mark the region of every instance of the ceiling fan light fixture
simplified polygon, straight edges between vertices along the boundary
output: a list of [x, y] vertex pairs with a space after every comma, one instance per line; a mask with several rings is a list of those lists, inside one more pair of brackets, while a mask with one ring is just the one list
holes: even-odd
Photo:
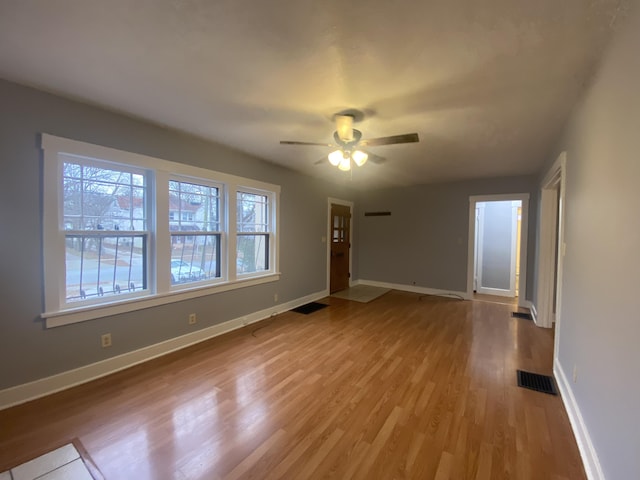
[[351, 156], [356, 165], [359, 167], [363, 166], [366, 162], [368, 158], [368, 154], [364, 152], [359, 150], [355, 150], [352, 154]]
[[350, 158], [346, 157], [348, 158], [342, 158], [338, 166], [338, 168], [342, 171], [349, 171], [351, 168], [351, 162]]
[[[331, 147], [335, 149], [326, 156], [331, 165], [337, 167], [342, 171], [351, 171], [353, 162], [356, 166], [361, 167], [369, 160], [378, 165], [385, 161], [384, 157], [357, 149], [360, 146], [367, 149], [371, 147], [419, 142], [419, 137], [417, 133], [409, 133], [376, 138], [363, 138], [360, 130], [353, 128], [354, 121], [363, 119], [362, 113], [352, 109], [334, 115], [333, 119], [336, 124], [336, 129], [333, 133], [334, 143], [325, 143], [294, 141], [279, 141], [283, 145], [298, 145]], [[319, 159], [315, 164], [322, 164], [325, 159]]]
[[343, 152], [340, 150], [335, 150], [328, 155], [328, 159], [332, 166], [338, 166], [343, 159]]

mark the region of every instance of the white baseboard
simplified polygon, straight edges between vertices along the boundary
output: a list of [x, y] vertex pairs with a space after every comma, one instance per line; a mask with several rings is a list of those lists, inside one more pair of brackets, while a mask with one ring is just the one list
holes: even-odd
[[527, 301], [524, 297], [520, 296], [519, 298], [518, 296], [518, 307], [521, 308], [526, 308], [530, 310], [531, 310], [532, 302], [528, 300]]
[[0, 410], [32, 400], [79, 385], [187, 347], [253, 323], [261, 321], [274, 315], [325, 297], [329, 295], [328, 291], [321, 291], [284, 303], [184, 335], [104, 360], [17, 386], [11, 387], [0, 391]]
[[535, 305], [531, 302], [529, 300], [529, 307], [533, 320], [536, 325], [538, 325], [537, 320], [537, 311]]
[[513, 293], [508, 290], [494, 288], [482, 287], [477, 287], [477, 293], [484, 295], [489, 295], [505, 297], [512, 299], [515, 297], [515, 293]]
[[595, 449], [570, 385], [562, 367], [557, 358], [554, 360], [554, 375], [560, 391], [561, 396], [571, 424], [578, 446], [588, 480], [605, 480], [605, 478]]
[[356, 282], [357, 284], [381, 287], [421, 294], [430, 295], [441, 296], [449, 298], [455, 298], [460, 297], [465, 300], [469, 300], [470, 299], [467, 292], [448, 290], [443, 290], [417, 286], [413, 285], [395, 284], [391, 283], [360, 279]]

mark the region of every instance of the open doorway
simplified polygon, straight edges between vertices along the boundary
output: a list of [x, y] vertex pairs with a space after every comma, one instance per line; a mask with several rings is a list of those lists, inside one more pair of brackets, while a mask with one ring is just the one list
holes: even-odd
[[469, 298], [507, 303], [522, 307], [528, 306], [525, 299], [526, 289], [527, 230], [529, 194], [511, 194], [505, 195], [470, 196], [468, 280], [467, 291]]
[[521, 226], [521, 201], [492, 201], [476, 203], [476, 221], [474, 273], [474, 294], [491, 295], [512, 298], [518, 297], [519, 260], [518, 255], [520, 247], [519, 233]]
[[559, 339], [559, 326], [561, 310], [563, 258], [566, 247], [564, 240], [565, 171], [566, 167], [566, 153], [562, 152], [543, 180], [542, 184], [540, 202], [540, 217], [538, 271], [535, 312], [535, 321], [538, 326], [550, 328], [555, 325], [554, 359], [556, 355]]

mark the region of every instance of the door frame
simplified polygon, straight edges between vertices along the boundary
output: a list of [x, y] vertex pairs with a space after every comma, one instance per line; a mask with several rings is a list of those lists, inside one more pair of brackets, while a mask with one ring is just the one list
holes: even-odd
[[328, 296], [330, 291], [331, 257], [331, 237], [332, 233], [331, 216], [331, 205], [334, 204], [348, 206], [350, 210], [349, 239], [350, 246], [349, 251], [349, 286], [353, 286], [354, 282], [352, 273], [353, 271], [352, 265], [353, 235], [353, 218], [354, 202], [330, 197], [328, 197], [327, 210], [327, 233], [325, 238], [326, 248], [326, 291]]
[[474, 286], [475, 263], [476, 219], [476, 204], [480, 202], [503, 201], [521, 201], [522, 208], [520, 242], [520, 265], [518, 290], [519, 294], [518, 299], [518, 306], [527, 308], [526, 291], [527, 267], [527, 257], [529, 206], [529, 199], [530, 195], [527, 193], [515, 193], [513, 194], [473, 195], [469, 197], [469, 225], [468, 248], [467, 277], [467, 294], [468, 298], [473, 298]]
[[474, 243], [474, 254], [473, 291], [477, 292], [479, 284], [481, 284], [481, 269], [479, 268], [483, 261], [483, 252], [484, 218], [484, 209], [477, 204], [483, 202], [476, 202], [475, 207], [476, 216], [475, 220]]
[[[554, 338], [554, 359], [557, 355], [560, 330], [559, 327], [561, 312], [563, 263], [566, 247], [564, 240], [566, 179], [566, 152], [562, 152], [548, 171], [541, 183], [539, 246], [536, 306], [536, 324], [542, 327], [551, 328], [554, 322], [554, 294], [555, 292], [555, 320], [556, 326]], [[557, 249], [557, 263], [556, 267], [556, 247]]]
[[484, 209], [486, 202], [476, 201], [477, 222], [475, 222], [476, 228], [474, 236], [475, 245], [474, 248], [474, 283], [473, 288], [477, 293], [514, 298], [517, 290], [516, 285], [517, 274], [516, 265], [517, 245], [518, 241], [517, 236], [517, 227], [518, 219], [517, 208], [522, 208], [522, 202], [519, 200], [511, 200], [511, 231], [512, 241], [510, 247], [510, 258], [509, 289], [499, 289], [482, 286], [482, 271], [484, 244], [484, 224], [485, 216]]

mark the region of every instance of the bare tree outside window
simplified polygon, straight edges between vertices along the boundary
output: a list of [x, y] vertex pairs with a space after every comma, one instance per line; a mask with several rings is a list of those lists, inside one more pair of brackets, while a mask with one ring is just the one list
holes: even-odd
[[248, 192], [238, 192], [237, 203], [237, 273], [252, 273], [269, 269], [268, 261], [269, 257], [269, 223], [268, 210], [269, 200], [267, 196]]
[[145, 202], [146, 188], [144, 174], [127, 171], [105, 166], [96, 166], [94, 161], [86, 163], [76, 160], [63, 162], [63, 218], [66, 243], [66, 300], [72, 302], [98, 296], [117, 294], [146, 288], [146, 206]]

